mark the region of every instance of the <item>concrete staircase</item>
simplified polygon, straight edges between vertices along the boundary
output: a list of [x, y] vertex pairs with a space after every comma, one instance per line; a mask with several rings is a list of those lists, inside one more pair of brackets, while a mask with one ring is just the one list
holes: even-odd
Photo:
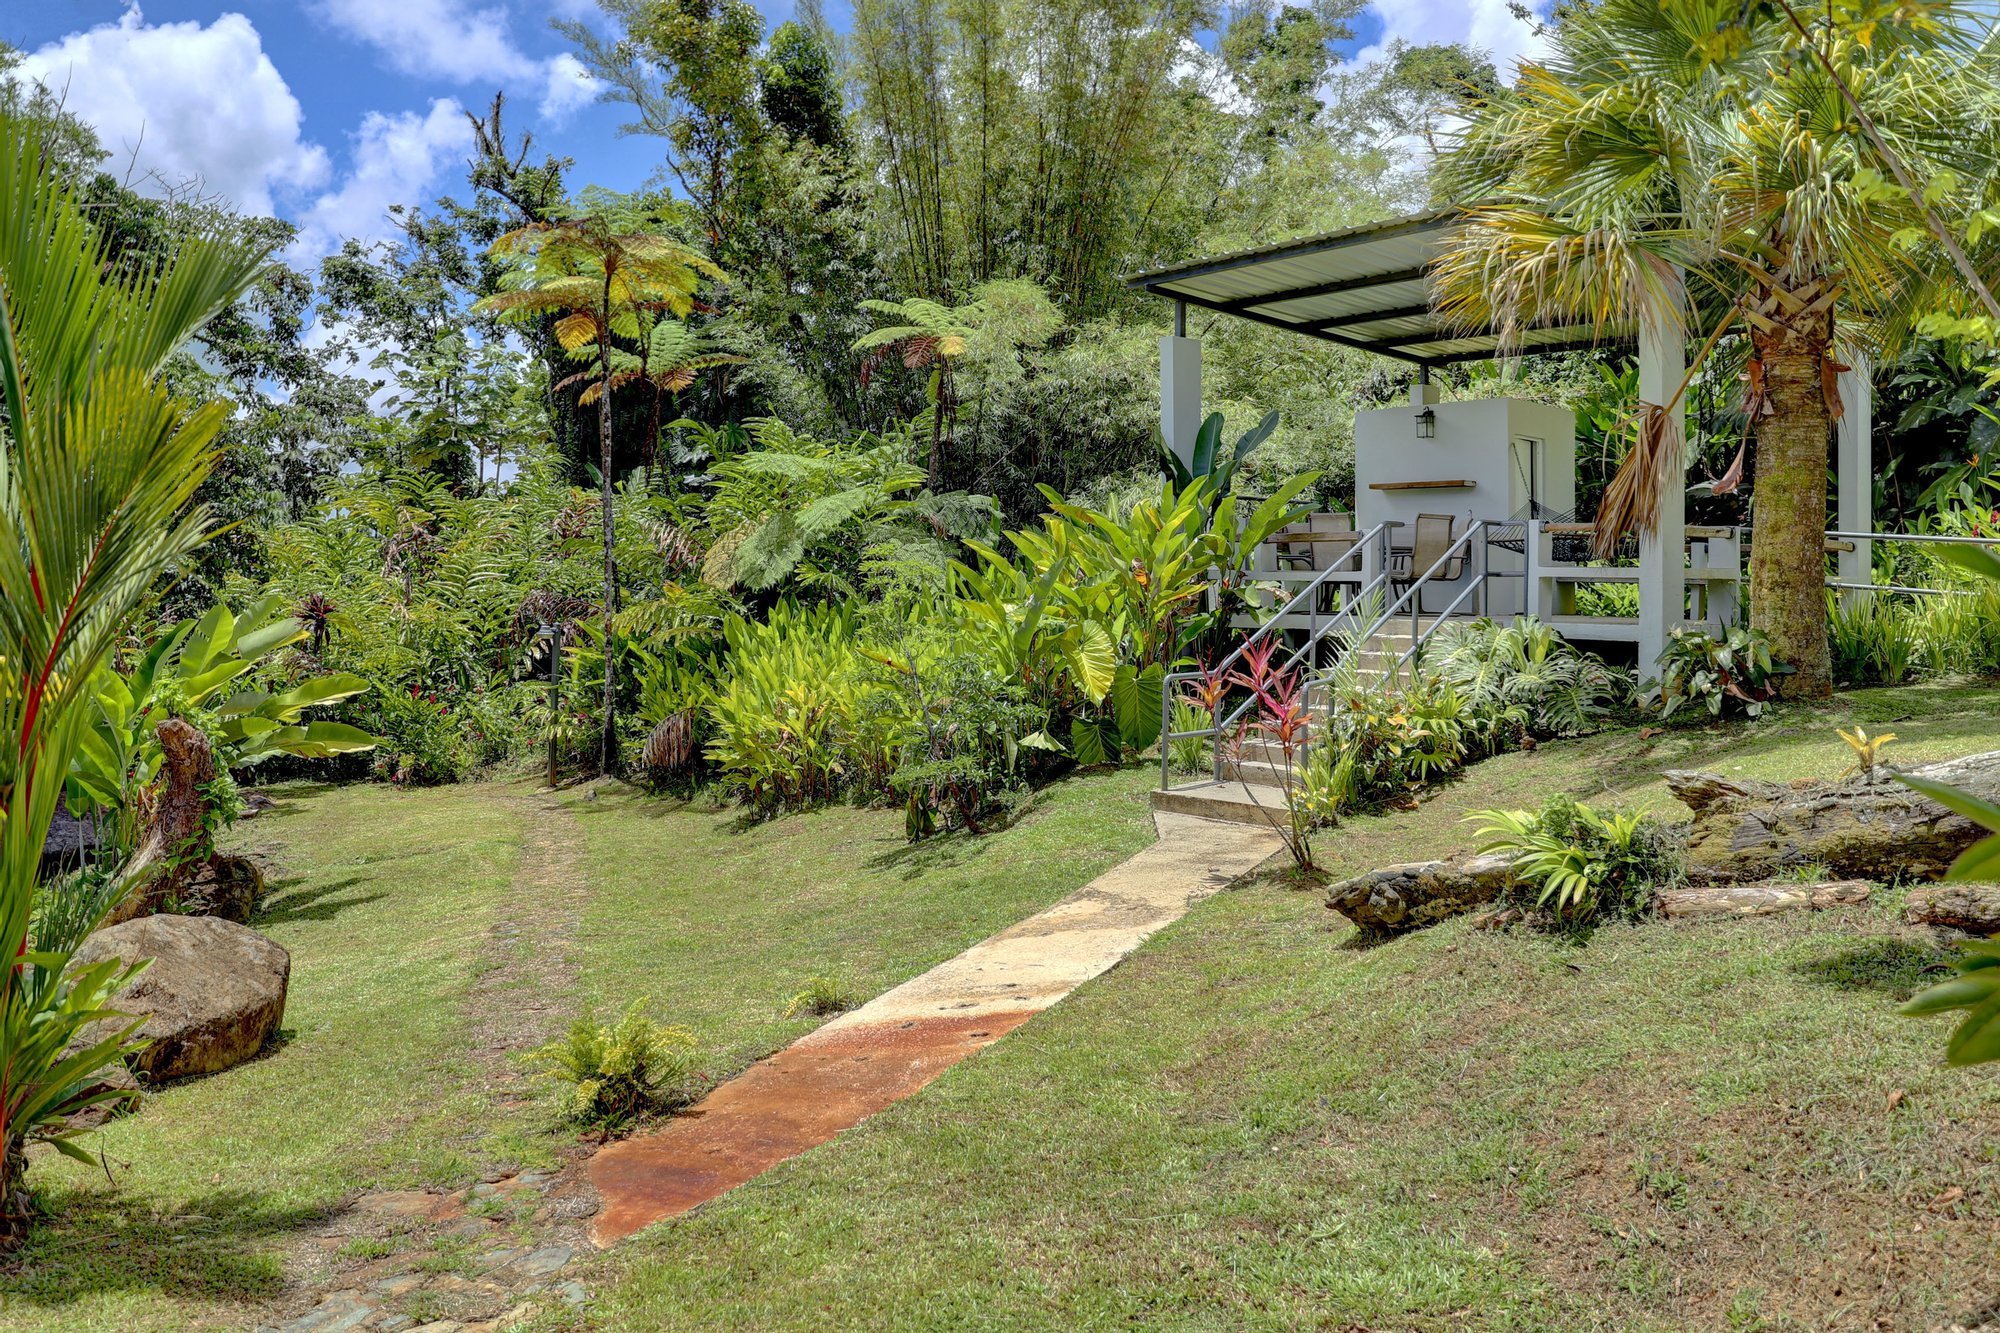
[[[1186, 780], [1180, 785], [1153, 791], [1150, 799], [1155, 810], [1269, 828], [1286, 820], [1285, 761], [1281, 748], [1259, 740], [1245, 740], [1236, 757], [1225, 757], [1221, 782], [1211, 779]], [[1412, 627], [1409, 618], [1400, 617], [1342, 656], [1343, 663], [1352, 663], [1364, 677], [1386, 675], [1412, 646]], [[1425, 614], [1420, 623], [1424, 633], [1433, 628], [1441, 617]]]

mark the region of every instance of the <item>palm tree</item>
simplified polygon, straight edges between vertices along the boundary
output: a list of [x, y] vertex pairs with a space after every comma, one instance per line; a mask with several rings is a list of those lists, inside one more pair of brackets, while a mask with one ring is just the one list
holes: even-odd
[[[169, 569], [210, 535], [211, 517], [189, 501], [216, 461], [212, 445], [228, 405], [180, 401], [165, 387], [161, 366], [188, 337], [250, 287], [268, 249], [211, 229], [187, 235], [170, 258], [143, 268], [114, 263], [47, 155], [46, 126], [0, 115], [0, 400], [8, 424], [0, 436], [0, 866], [0, 938], [20, 962], [0, 972], [0, 1239], [19, 1221], [26, 1145], [39, 1140], [86, 1161], [70, 1117], [108, 1096], [96, 1074], [123, 1053], [132, 1030], [109, 1005], [133, 974], [115, 961], [65, 972], [72, 953], [137, 876], [137, 865], [110, 891], [36, 921], [36, 885], [43, 846], [73, 758], [93, 716], [88, 684], [130, 615]], [[113, 1033], [85, 1031], [106, 1018]]]
[[607, 630], [600, 769], [612, 773], [617, 763], [615, 724], [615, 643], [609, 636], [610, 619], [617, 609], [611, 397], [614, 386], [614, 339], [637, 340], [644, 319], [661, 311], [682, 318], [691, 312], [702, 277], [722, 280], [722, 273], [711, 261], [685, 245], [659, 234], [617, 230], [608, 216], [596, 213], [574, 219], [529, 225], [503, 235], [492, 247], [493, 254], [512, 261], [508, 288], [484, 299], [474, 308], [520, 323], [555, 315], [554, 334], [567, 351], [594, 345], [598, 360], [599, 462], [604, 570], [603, 607]]
[[[1908, 331], [1911, 307], [1935, 264], [1920, 200], [1884, 181], [1883, 147], [1931, 187], [1932, 203], [1969, 206], [1996, 148], [1993, 86], [1977, 68], [1978, 19], [1956, 3], [1924, 4], [1919, 22], [1870, 22], [1850, 0], [1815, 7], [1800, 31], [1785, 11], [1734, 0], [1605, 0], [1575, 8], [1553, 27], [1551, 55], [1523, 65], [1515, 90], [1480, 109], [1443, 165], [1448, 189], [1475, 203], [1437, 271], [1439, 307], [1470, 325], [1498, 324], [1510, 337], [1538, 324], [1584, 320], [1604, 334], [1629, 330], [1647, 303], [1699, 321], [1710, 333], [1694, 360], [1700, 365], [1728, 329], [1747, 332], [1750, 348], [1746, 410], [1757, 443], [1749, 599], [1753, 626], [1769, 636], [1774, 654], [1795, 668], [1785, 692], [1815, 697], [1830, 693], [1823, 558], [1827, 458], [1837, 401], [1838, 346], [1887, 348]], [[1600, 542], [1634, 526], [1650, 529], [1661, 503], [1678, 502], [1681, 470], [1667, 404], [1645, 404], [1635, 445], [1608, 491], [1599, 522]], [[1861, 91], [1879, 146], [1846, 102], [1841, 83]]]

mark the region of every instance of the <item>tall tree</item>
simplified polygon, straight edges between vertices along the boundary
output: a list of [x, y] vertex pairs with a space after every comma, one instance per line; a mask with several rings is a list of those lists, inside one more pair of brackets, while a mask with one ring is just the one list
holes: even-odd
[[681, 319], [689, 315], [703, 277], [720, 281], [722, 272], [705, 257], [666, 236], [618, 229], [630, 215], [599, 212], [573, 219], [536, 224], [507, 233], [495, 243], [495, 254], [511, 263], [504, 290], [482, 300], [476, 308], [515, 322], [555, 315], [554, 333], [568, 351], [594, 346], [596, 351], [604, 618], [606, 635], [600, 768], [613, 773], [619, 768], [615, 728], [616, 646], [610, 626], [618, 608], [612, 414], [615, 339], [635, 340], [641, 336], [642, 322], [662, 312]]
[[[1447, 166], [1456, 198], [1510, 200], [1475, 205], [1438, 276], [1442, 307], [1471, 323], [1497, 322], [1510, 333], [1552, 320], [1586, 319], [1605, 333], [1624, 329], [1646, 301], [1681, 304], [1675, 270], [1684, 270], [1695, 316], [1742, 329], [1750, 343], [1747, 408], [1756, 440], [1749, 601], [1752, 622], [1796, 673], [1784, 679], [1787, 694], [1821, 697], [1830, 691], [1822, 545], [1839, 347], [1893, 339], [1931, 264], [1922, 209], [1906, 192], [1883, 187], [1884, 163], [1840, 92], [1783, 12], [1734, 0], [1608, 0], [1572, 10], [1552, 31], [1552, 54], [1523, 66], [1514, 94], [1480, 110]], [[1850, 87], [1862, 90], [1869, 114], [1896, 155], [1947, 204], [1970, 214], [1997, 153], [1995, 102], [1973, 6], [1937, 2], [1890, 13], [1866, 0], [1832, 0], [1807, 14], [1808, 35]], [[1681, 496], [1678, 432], [1663, 428], [1671, 404], [1651, 404], [1612, 493], [1642, 526]]]

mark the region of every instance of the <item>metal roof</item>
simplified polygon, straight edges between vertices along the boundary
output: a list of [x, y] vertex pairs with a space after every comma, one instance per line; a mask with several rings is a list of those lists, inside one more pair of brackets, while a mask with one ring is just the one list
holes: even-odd
[[1431, 306], [1430, 271], [1463, 211], [1453, 207], [1207, 258], [1127, 278], [1128, 287], [1349, 347], [1428, 365], [1512, 355], [1580, 350], [1629, 342], [1630, 337], [1602, 336], [1587, 325], [1540, 326], [1527, 330], [1502, 349], [1500, 333], [1493, 329], [1466, 331], [1447, 322]]

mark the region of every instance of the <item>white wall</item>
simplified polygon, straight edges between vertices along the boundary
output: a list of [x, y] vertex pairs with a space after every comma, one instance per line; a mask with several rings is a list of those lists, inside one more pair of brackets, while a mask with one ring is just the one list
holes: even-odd
[[[1535, 499], [1558, 513], [1573, 509], [1575, 497], [1575, 453], [1573, 416], [1568, 410], [1524, 399], [1494, 398], [1432, 405], [1436, 418], [1435, 438], [1419, 439], [1416, 428], [1417, 404], [1361, 411], [1356, 418], [1356, 527], [1364, 531], [1383, 521], [1397, 520], [1407, 525], [1391, 537], [1396, 546], [1413, 542], [1415, 521], [1419, 513], [1450, 514], [1456, 519], [1455, 534], [1463, 532], [1473, 520], [1505, 520], [1526, 509], [1530, 499], [1529, 457], [1534, 456]], [[1502, 579], [1490, 585], [1494, 615], [1511, 615], [1521, 609], [1523, 593], [1520, 579]], [[1470, 487], [1390, 491], [1373, 489], [1374, 484], [1441, 480], [1470, 481]], [[1519, 572], [1523, 558], [1512, 552], [1489, 547], [1492, 570]], [[1451, 597], [1440, 589], [1425, 597], [1428, 610], [1441, 610]], [[1477, 568], [1477, 552], [1467, 574]]]

